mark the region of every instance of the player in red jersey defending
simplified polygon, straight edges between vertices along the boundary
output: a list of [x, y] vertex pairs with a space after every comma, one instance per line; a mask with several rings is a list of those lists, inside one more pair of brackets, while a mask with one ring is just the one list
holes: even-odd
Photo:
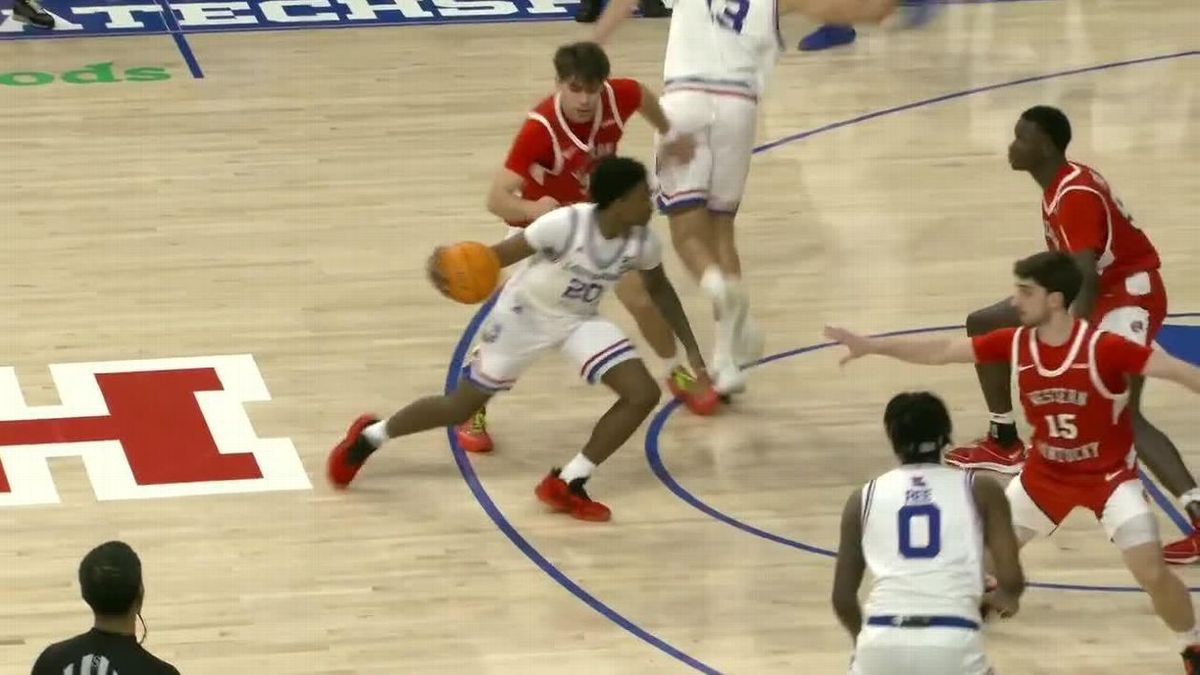
[[[533, 108], [514, 140], [504, 165], [496, 172], [487, 199], [488, 210], [508, 223], [511, 235], [519, 232], [535, 219], [560, 206], [588, 201], [587, 178], [594, 160], [615, 154], [627, 120], [636, 112], [641, 114], [660, 134], [671, 136], [672, 128], [655, 95], [634, 79], [609, 78], [610, 63], [603, 49], [593, 42], [580, 42], [559, 47], [554, 57], [557, 91]], [[680, 361], [674, 333], [649, 297], [638, 275], [628, 274], [618, 284], [615, 293], [634, 318], [644, 338], [666, 366], [665, 378], [672, 393], [697, 414], [710, 414], [716, 407], [717, 397], [710, 387], [702, 387]], [[463, 449], [473, 452], [490, 452], [494, 446], [486, 425], [486, 410], [482, 410], [456, 429], [457, 440]], [[666, 154], [687, 161], [695, 145], [689, 136], [674, 136]]]
[[1091, 510], [1103, 525], [1110, 540], [1121, 550], [1124, 563], [1151, 599], [1156, 613], [1179, 637], [1187, 673], [1200, 673], [1200, 633], [1188, 589], [1163, 561], [1156, 520], [1137, 476], [1130, 377], [1167, 378], [1200, 394], [1200, 369], [1072, 316], [1069, 310], [1084, 286], [1084, 276], [1070, 253], [1048, 250], [1015, 263], [1016, 286], [1012, 302], [1022, 327], [1003, 328], [970, 338], [866, 338], [839, 328], [826, 328], [825, 335], [850, 349], [842, 363], [873, 353], [912, 363], [935, 365], [954, 363], [1009, 363], [1025, 414], [1034, 431], [1028, 461], [1006, 489], [1019, 539], [1023, 545], [1037, 535], [1049, 535], [1076, 506]]
[[[1084, 275], [1083, 289], [1071, 308], [1072, 314], [1142, 345], [1151, 345], [1167, 314], [1167, 300], [1157, 251], [1145, 233], [1134, 225], [1133, 220], [1102, 176], [1090, 167], [1067, 160], [1064, 153], [1072, 137], [1069, 119], [1059, 110], [1044, 105], [1025, 110], [1015, 128], [1015, 137], [1008, 151], [1012, 169], [1028, 172], [1043, 189], [1042, 213], [1047, 248], [1072, 254]], [[1168, 562], [1186, 564], [1200, 560], [1200, 490], [1171, 440], [1143, 416], [1140, 405], [1144, 379], [1136, 375], [1131, 378], [1130, 395], [1135, 443], [1142, 461], [1170, 492], [1180, 499], [1197, 531], [1163, 549]], [[990, 431], [985, 437], [947, 453], [945, 462], [964, 468], [1016, 473], [1025, 460], [1026, 448], [1018, 435], [1012, 413], [1009, 367], [1005, 362], [976, 366], [991, 417]], [[980, 335], [994, 329], [1020, 325], [1015, 311], [1008, 301], [971, 313], [966, 322], [968, 335]]]

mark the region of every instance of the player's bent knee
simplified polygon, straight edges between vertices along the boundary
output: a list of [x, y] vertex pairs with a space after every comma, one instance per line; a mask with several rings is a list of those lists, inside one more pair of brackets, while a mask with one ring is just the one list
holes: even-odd
[[630, 359], [613, 366], [601, 379], [616, 392], [623, 402], [627, 404], [643, 410], [648, 414], [656, 407], [660, 400], [662, 395], [661, 389], [640, 359]]

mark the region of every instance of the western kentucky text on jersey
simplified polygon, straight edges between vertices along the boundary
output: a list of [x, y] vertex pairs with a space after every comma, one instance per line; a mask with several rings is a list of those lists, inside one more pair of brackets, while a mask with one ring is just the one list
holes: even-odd
[[1042, 204], [1042, 213], [1048, 249], [1072, 252], [1095, 250], [1097, 257], [1097, 267], [1101, 288], [1123, 283], [1126, 277], [1138, 272], [1148, 272], [1160, 268], [1160, 261], [1156, 250], [1144, 232], [1134, 225], [1133, 219], [1102, 176], [1090, 167], [1068, 161], [1045, 192]]
[[271, 399], [251, 354], [87, 363], [49, 365], [62, 405], [29, 407], [25, 402], [13, 368], [0, 368], [0, 506], [59, 503], [59, 496], [47, 461], [49, 457], [80, 456], [98, 501], [312, 488], [292, 441], [286, 438], [258, 438], [242, 405], [246, 402]]
[[1034, 455], [1027, 466], [1035, 470], [1048, 468], [1086, 479], [1134, 466], [1133, 435], [1125, 377], [1140, 372], [1151, 352], [1149, 348], [1138, 345], [1116, 335], [1093, 329], [1086, 321], [1077, 321], [1070, 339], [1065, 345], [1049, 346], [1037, 339], [1037, 330], [1027, 328], [1002, 329], [973, 339], [977, 359], [981, 362], [1011, 360], [1013, 377], [1027, 421], [1033, 426]]

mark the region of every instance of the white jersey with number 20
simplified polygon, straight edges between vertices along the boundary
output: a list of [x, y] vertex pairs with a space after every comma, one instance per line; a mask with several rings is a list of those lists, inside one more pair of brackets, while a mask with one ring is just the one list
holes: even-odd
[[627, 236], [607, 240], [600, 234], [595, 205], [586, 203], [561, 207], [537, 219], [524, 230], [525, 239], [537, 252], [509, 281], [502, 292], [506, 296], [519, 300], [546, 314], [573, 317], [587, 317], [596, 315], [601, 298], [629, 270], [651, 270], [661, 265], [662, 247], [656, 236], [646, 227], [634, 227]]

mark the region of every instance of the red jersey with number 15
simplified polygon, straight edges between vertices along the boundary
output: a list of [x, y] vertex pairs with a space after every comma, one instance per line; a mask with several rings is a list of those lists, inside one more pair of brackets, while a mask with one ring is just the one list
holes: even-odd
[[[588, 201], [588, 180], [594, 159], [614, 155], [623, 134], [624, 124], [642, 104], [642, 87], [636, 80], [619, 78], [606, 81], [601, 87], [599, 108], [593, 120], [581, 123], [571, 122], [565, 118], [558, 93], [541, 101], [529, 114], [512, 145], [504, 167], [525, 178], [520, 192], [523, 199], [533, 201], [548, 196], [565, 205]], [[529, 221], [507, 223], [512, 226], [525, 227]]]
[[1036, 328], [1006, 328], [972, 338], [976, 359], [978, 363], [1011, 361], [1013, 376], [1027, 420], [1033, 428], [1032, 447], [1025, 469], [1045, 472], [1064, 482], [1082, 484], [1136, 477], [1131, 413], [1128, 407], [1127, 375], [1141, 374], [1153, 350], [1113, 334], [1093, 329], [1086, 321], [1076, 320], [1070, 340], [1059, 346], [1048, 345], [1038, 339]]
[[1159, 255], [1147, 235], [1133, 224], [1133, 219], [1102, 176], [1090, 167], [1074, 162], [1066, 162], [1044, 193], [1042, 211], [1047, 248], [1072, 253], [1090, 249], [1096, 252], [1100, 291], [1123, 284], [1126, 277], [1139, 272], [1149, 272], [1160, 268]]

